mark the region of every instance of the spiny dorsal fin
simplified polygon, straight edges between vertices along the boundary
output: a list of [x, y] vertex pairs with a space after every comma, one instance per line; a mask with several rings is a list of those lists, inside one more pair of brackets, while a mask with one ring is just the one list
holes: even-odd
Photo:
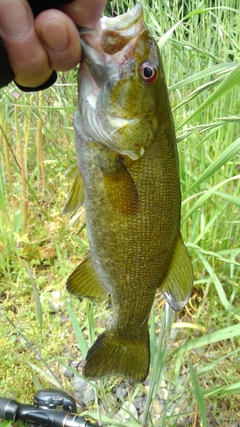
[[83, 204], [84, 200], [84, 183], [82, 175], [80, 171], [78, 169], [78, 172], [76, 176], [73, 184], [69, 192], [68, 197], [63, 209], [62, 213], [64, 214], [69, 213], [75, 211]]
[[179, 310], [183, 308], [188, 301], [191, 294], [193, 282], [193, 274], [192, 267], [189, 255], [187, 250], [184, 244], [181, 235], [176, 244], [170, 265], [169, 269], [167, 273], [161, 286], [162, 291], [167, 301], [171, 307], [175, 310]]
[[102, 301], [106, 296], [105, 290], [104, 290], [93, 265], [91, 255], [88, 255], [74, 271], [69, 277], [66, 284], [67, 290], [71, 293], [79, 297], [85, 297], [93, 301]]

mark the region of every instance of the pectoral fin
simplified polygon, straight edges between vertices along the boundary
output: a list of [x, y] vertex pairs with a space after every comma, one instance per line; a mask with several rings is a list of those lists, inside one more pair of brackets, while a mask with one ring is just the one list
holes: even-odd
[[71, 293], [79, 297], [85, 297], [93, 301], [102, 301], [106, 296], [106, 292], [104, 290], [93, 265], [91, 256], [89, 254], [85, 259], [74, 271], [69, 277], [66, 284], [67, 290]]
[[75, 211], [83, 204], [84, 200], [84, 183], [82, 175], [80, 171], [78, 169], [78, 171], [73, 184], [69, 192], [68, 197], [63, 209], [62, 213], [64, 214], [69, 213]]
[[171, 307], [175, 310], [179, 310], [185, 306], [188, 301], [191, 294], [193, 281], [193, 274], [192, 267], [189, 255], [187, 250], [184, 244], [181, 235], [176, 244], [175, 248], [168, 272], [161, 286], [162, 291], [167, 301]]
[[122, 161], [118, 158], [116, 158], [116, 166], [115, 170], [110, 173], [103, 170], [104, 176], [104, 184], [107, 194], [109, 201], [114, 208], [118, 211], [125, 214], [133, 214], [137, 211], [138, 205], [138, 194], [137, 189], [131, 175], [130, 174]]
[[78, 163], [76, 162], [70, 166], [64, 174], [67, 179], [75, 179], [75, 178], [79, 171]]

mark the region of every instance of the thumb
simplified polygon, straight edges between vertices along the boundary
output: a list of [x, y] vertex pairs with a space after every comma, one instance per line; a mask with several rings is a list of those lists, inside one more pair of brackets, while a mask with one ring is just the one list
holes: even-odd
[[0, 0], [0, 34], [3, 40], [7, 52], [9, 63], [13, 71], [17, 83], [23, 86], [34, 87], [43, 84], [50, 76], [52, 71], [48, 63], [48, 57], [35, 32], [33, 15], [30, 7], [26, 0]]

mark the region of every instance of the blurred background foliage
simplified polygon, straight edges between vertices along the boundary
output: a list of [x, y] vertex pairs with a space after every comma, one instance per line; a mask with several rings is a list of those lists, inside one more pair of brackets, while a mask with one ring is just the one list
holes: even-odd
[[[190, 425], [230, 426], [239, 421], [240, 389], [239, 375], [240, 319], [239, 265], [240, 261], [240, 196], [239, 187], [240, 161], [239, 157], [240, 145], [240, 13], [238, 0], [225, 0], [153, 1], [143, 0], [143, 4], [146, 22], [160, 46], [177, 133], [183, 198], [182, 207], [182, 232], [192, 258], [195, 281], [193, 295], [187, 307], [172, 318], [172, 329], [161, 335], [164, 325], [164, 313], [160, 292], [156, 298], [150, 321], [152, 357], [151, 361], [150, 386], [139, 386], [148, 399], [150, 417], [155, 426], [186, 425], [183, 420], [190, 420]], [[97, 306], [71, 298], [65, 290], [65, 280], [83, 257], [88, 248], [84, 207], [70, 217], [64, 217], [61, 213], [72, 177], [65, 178], [65, 171], [76, 161], [74, 149], [73, 116], [77, 101], [77, 68], [64, 75], [60, 73], [56, 84], [43, 92], [30, 94], [21, 92], [13, 85], [0, 90], [0, 264], [0, 372], [1, 394], [28, 402], [36, 388], [53, 385], [74, 393], [73, 382], [64, 375], [70, 361], [83, 360], [87, 348], [105, 326], [112, 312], [104, 305]], [[95, 403], [89, 409], [113, 418], [120, 405], [112, 396], [119, 378], [97, 385]], [[105, 13], [111, 16], [126, 11], [134, 2], [108, 1]], [[160, 384], [165, 380], [169, 391], [164, 413], [158, 413], [158, 396]], [[130, 387], [128, 401], [137, 391]]]

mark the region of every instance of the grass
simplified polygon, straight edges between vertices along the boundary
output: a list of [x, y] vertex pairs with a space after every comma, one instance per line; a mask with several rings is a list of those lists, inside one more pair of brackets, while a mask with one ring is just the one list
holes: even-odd
[[[161, 49], [177, 133], [183, 198], [182, 207], [182, 232], [192, 258], [195, 282], [193, 295], [187, 307], [175, 316], [164, 311], [160, 293], [157, 293], [150, 320], [151, 356], [150, 384], [128, 387], [127, 401], [131, 402], [140, 394], [147, 395], [143, 423], [157, 426], [227, 426], [239, 422], [240, 386], [239, 378], [240, 316], [239, 266], [240, 260], [240, 188], [239, 184], [240, 116], [240, 48], [240, 14], [237, 0], [219, 1], [194, 0], [186, 2], [189, 6], [181, 8], [176, 0], [159, 2], [144, 1], [143, 3], [147, 22]], [[84, 300], [80, 302], [68, 295], [65, 289], [65, 280], [84, 255], [88, 247], [83, 208], [71, 218], [61, 215], [69, 183], [63, 174], [75, 160], [72, 120], [77, 100], [76, 69], [64, 76], [59, 74], [57, 85], [41, 93], [24, 95], [12, 85], [1, 90], [0, 118], [1, 132], [0, 159], [0, 350], [1, 364], [0, 373], [1, 395], [29, 402], [36, 388], [54, 385], [73, 393], [71, 381], [63, 375], [66, 368], [80, 375], [76, 369], [69, 367], [69, 361], [82, 359], [94, 339], [104, 328], [111, 312], [104, 305], [96, 306]], [[118, 378], [95, 384], [96, 402], [84, 410], [105, 422], [116, 425], [116, 413], [123, 403], [114, 397], [114, 391], [120, 382]], [[126, 9], [128, 4], [119, 0], [114, 7], [121, 12]], [[161, 407], [159, 397], [166, 387], [166, 404]], [[132, 416], [130, 425], [136, 425], [140, 422]], [[118, 424], [122, 425], [123, 415]], [[168, 326], [165, 330], [166, 316]]]

